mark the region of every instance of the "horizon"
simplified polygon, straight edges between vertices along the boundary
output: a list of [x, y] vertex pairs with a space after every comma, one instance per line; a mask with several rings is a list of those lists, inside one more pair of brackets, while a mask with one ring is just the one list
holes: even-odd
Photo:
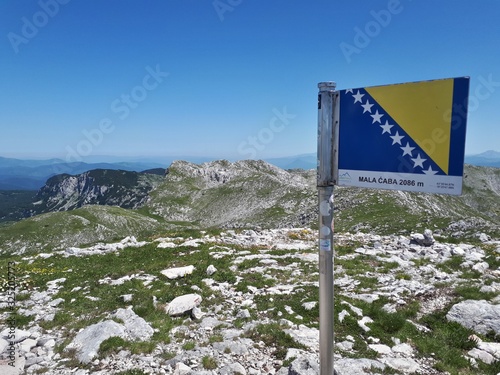
[[[309, 153], [293, 154], [267, 157], [254, 159], [250, 158], [238, 158], [240, 159], [220, 157], [207, 155], [138, 155], [134, 156], [128, 155], [92, 155], [87, 157], [83, 157], [81, 161], [69, 161], [72, 162], [80, 162], [89, 164], [98, 163], [121, 163], [132, 162], [157, 163], [162, 158], [175, 160], [200, 159], [205, 159], [208, 161], [227, 160], [231, 162], [246, 160], [263, 160], [295, 158], [316, 156], [317, 152], [307, 152]], [[24, 161], [44, 161], [59, 160], [64, 163], [68, 163], [64, 158], [52, 157], [11, 157], [0, 154], [0, 158], [8, 159], [12, 159]], [[465, 154], [465, 157], [471, 157], [480, 156], [491, 152], [496, 154], [500, 157], [500, 151], [490, 149], [474, 154]], [[113, 161], [108, 161], [111, 159], [117, 159]]]
[[465, 155], [474, 155], [497, 148], [500, 131], [496, 111], [500, 96], [500, 52], [489, 42], [500, 36], [495, 16], [500, 10], [500, 3], [491, 0], [475, 3], [470, 0], [446, 1], [433, 4], [416, 3], [409, 0], [379, 0], [368, 3], [350, 3], [337, 5], [321, 0], [313, 6], [305, 2], [289, 3], [283, 0], [272, 2], [217, 1], [201, 4], [192, 1], [176, 2], [149, 1], [147, 7], [137, 1], [103, 2], [92, 0], [82, 3], [64, 0], [41, 0], [29, 3], [10, 0], [2, 2], [0, 16], [0, 49], [4, 88], [0, 94], [4, 108], [0, 114], [0, 123], [4, 132], [0, 142], [0, 154], [10, 158], [29, 159], [59, 158], [69, 162], [102, 155], [125, 157], [168, 157], [175, 154], [233, 160], [276, 158], [315, 153], [317, 141], [317, 83], [335, 80], [338, 90], [466, 76], [471, 76]]

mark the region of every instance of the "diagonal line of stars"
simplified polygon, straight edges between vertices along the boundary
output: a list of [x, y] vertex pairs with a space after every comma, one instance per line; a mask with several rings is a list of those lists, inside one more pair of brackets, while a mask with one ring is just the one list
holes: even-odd
[[372, 118], [372, 124], [378, 124], [382, 129], [382, 135], [387, 133], [392, 140], [392, 145], [398, 144], [403, 152], [402, 157], [408, 155], [414, 164], [413, 167], [421, 167], [424, 174], [433, 175], [438, 172], [433, 170], [430, 164], [428, 169], [424, 169], [424, 162], [428, 159], [420, 157], [422, 156], [418, 152], [416, 157], [413, 157], [413, 150], [417, 147], [411, 147], [408, 141], [404, 147], [401, 140], [406, 137], [404, 135], [400, 135], [397, 130], [393, 136], [391, 129], [394, 125], [391, 125], [386, 119], [384, 124], [382, 124], [382, 119], [385, 115], [384, 113], [380, 113], [377, 108], [374, 113], [372, 113], [374, 104], [370, 103], [368, 99], [363, 103], [363, 95], [358, 89], [355, 94], [353, 88], [345, 91], [346, 93], [351, 93], [354, 100], [354, 104], [359, 103], [363, 110], [363, 114], [368, 113]]

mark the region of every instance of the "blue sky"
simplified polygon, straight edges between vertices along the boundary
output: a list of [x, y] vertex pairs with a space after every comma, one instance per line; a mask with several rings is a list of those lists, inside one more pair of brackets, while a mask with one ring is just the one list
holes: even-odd
[[71, 160], [97, 155], [141, 156], [190, 155], [232, 159], [265, 158], [315, 152], [317, 140], [317, 82], [335, 81], [339, 89], [464, 76], [471, 76], [466, 154], [475, 154], [491, 149], [500, 150], [500, 122], [497, 110], [500, 104], [500, 23], [500, 2], [496, 0], [424, 0], [344, 1], [184, 0], [49, 0], [31, 1], [5, 0], [0, 3], [0, 67], [2, 87], [0, 91], [0, 156], [27, 158], [61, 157]]

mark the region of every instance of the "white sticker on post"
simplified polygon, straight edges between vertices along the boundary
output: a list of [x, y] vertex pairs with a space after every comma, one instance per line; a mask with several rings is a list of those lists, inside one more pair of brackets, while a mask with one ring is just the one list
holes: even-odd
[[331, 251], [331, 241], [328, 239], [321, 239], [320, 242], [320, 250], [323, 251]]
[[326, 226], [322, 226], [320, 229], [320, 233], [322, 236], [326, 236], [330, 235], [331, 231], [331, 229], [330, 228]]

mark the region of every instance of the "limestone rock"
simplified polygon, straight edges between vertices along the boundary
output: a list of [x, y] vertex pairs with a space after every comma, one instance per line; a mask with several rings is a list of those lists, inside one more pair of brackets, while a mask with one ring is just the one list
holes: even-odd
[[66, 350], [73, 349], [77, 349], [77, 357], [81, 363], [90, 363], [97, 354], [101, 343], [110, 337], [117, 336], [121, 337], [125, 335], [125, 329], [122, 325], [110, 320], [108, 320], [90, 326], [79, 332], [70, 344], [66, 348]]
[[17, 343], [21, 342], [30, 337], [31, 333], [28, 331], [23, 330], [19, 329], [15, 329], [14, 334], [14, 338], [9, 338], [10, 333], [9, 329], [4, 329], [1, 333], [1, 337], [15, 343]]
[[191, 368], [185, 364], [181, 362], [180, 362], [176, 364], [174, 372], [174, 375], [186, 375], [190, 373], [191, 372]]
[[5, 375], [18, 375], [20, 374], [19, 370], [15, 367], [8, 365], [0, 365], [0, 374]]
[[169, 279], [175, 279], [180, 278], [192, 273], [193, 272], [195, 268], [193, 265], [189, 265], [189, 266], [173, 268], [167, 269], [160, 272], [162, 274], [168, 278]]
[[6, 340], [2, 338], [0, 338], [0, 354], [3, 353], [4, 350], [9, 346], [9, 342]]
[[136, 340], [145, 341], [151, 338], [154, 332], [153, 328], [142, 318], [137, 315], [133, 310], [120, 308], [113, 316], [117, 318], [122, 320], [125, 328], [126, 333], [132, 340]]
[[394, 358], [390, 357], [388, 358], [384, 358], [383, 361], [385, 363], [392, 368], [398, 371], [402, 371], [405, 373], [414, 373], [418, 371], [420, 367], [416, 361], [410, 358]]
[[212, 276], [216, 271], [217, 273], [217, 270], [214, 265], [209, 265], [207, 268], [206, 272], [207, 276]]
[[380, 344], [372, 344], [368, 345], [368, 347], [373, 350], [380, 354], [390, 354], [392, 351], [390, 347], [386, 345]]
[[500, 334], [500, 305], [494, 305], [484, 300], [466, 300], [454, 305], [447, 314], [446, 316], [448, 320], [457, 322], [465, 327], [473, 330], [478, 333], [485, 334], [493, 330], [496, 334]]
[[251, 318], [251, 316], [250, 312], [246, 309], [238, 311], [236, 318], [243, 319], [247, 319]]
[[487, 262], [478, 262], [480, 263], [476, 263], [472, 268], [474, 270], [482, 274], [484, 274], [487, 269], [488, 271], [489, 265]]
[[371, 373], [370, 369], [377, 369], [384, 370], [386, 366], [379, 361], [368, 359], [361, 359], [343, 358], [335, 361], [335, 370], [338, 375], [367, 375]]
[[202, 297], [200, 295], [192, 293], [194, 294], [189, 294], [177, 297], [169, 303], [166, 307], [166, 313], [171, 316], [175, 316], [184, 314], [190, 311], [195, 307], [198, 307], [202, 301]]
[[419, 245], [424, 246], [431, 246], [434, 244], [435, 240], [433, 236], [432, 231], [428, 229], [426, 229], [423, 234], [419, 233], [415, 233], [411, 235], [411, 240]]
[[316, 361], [309, 357], [301, 357], [303, 358], [298, 358], [291, 363], [288, 374], [291, 375], [315, 375], [319, 374], [319, 365]]
[[301, 305], [303, 306], [305, 310], [309, 311], [316, 307], [316, 306], [318, 303], [317, 301], [314, 301], [310, 302], [305, 302]]
[[194, 307], [191, 311], [191, 317], [196, 320], [200, 320], [205, 314], [200, 308], [196, 307]]
[[467, 353], [470, 357], [481, 360], [483, 362], [487, 364], [491, 364], [495, 361], [495, 357], [489, 353], [483, 350], [477, 349], [479, 348], [473, 348]]
[[245, 369], [241, 364], [236, 362], [236, 363], [229, 364], [223, 367], [219, 370], [218, 374], [223, 375], [230, 375], [237, 374], [246, 375], [247, 373]]
[[315, 328], [310, 328], [304, 325], [299, 325], [297, 329], [289, 329], [284, 331], [287, 333], [296, 341], [310, 348], [317, 348], [319, 345], [319, 330]]

